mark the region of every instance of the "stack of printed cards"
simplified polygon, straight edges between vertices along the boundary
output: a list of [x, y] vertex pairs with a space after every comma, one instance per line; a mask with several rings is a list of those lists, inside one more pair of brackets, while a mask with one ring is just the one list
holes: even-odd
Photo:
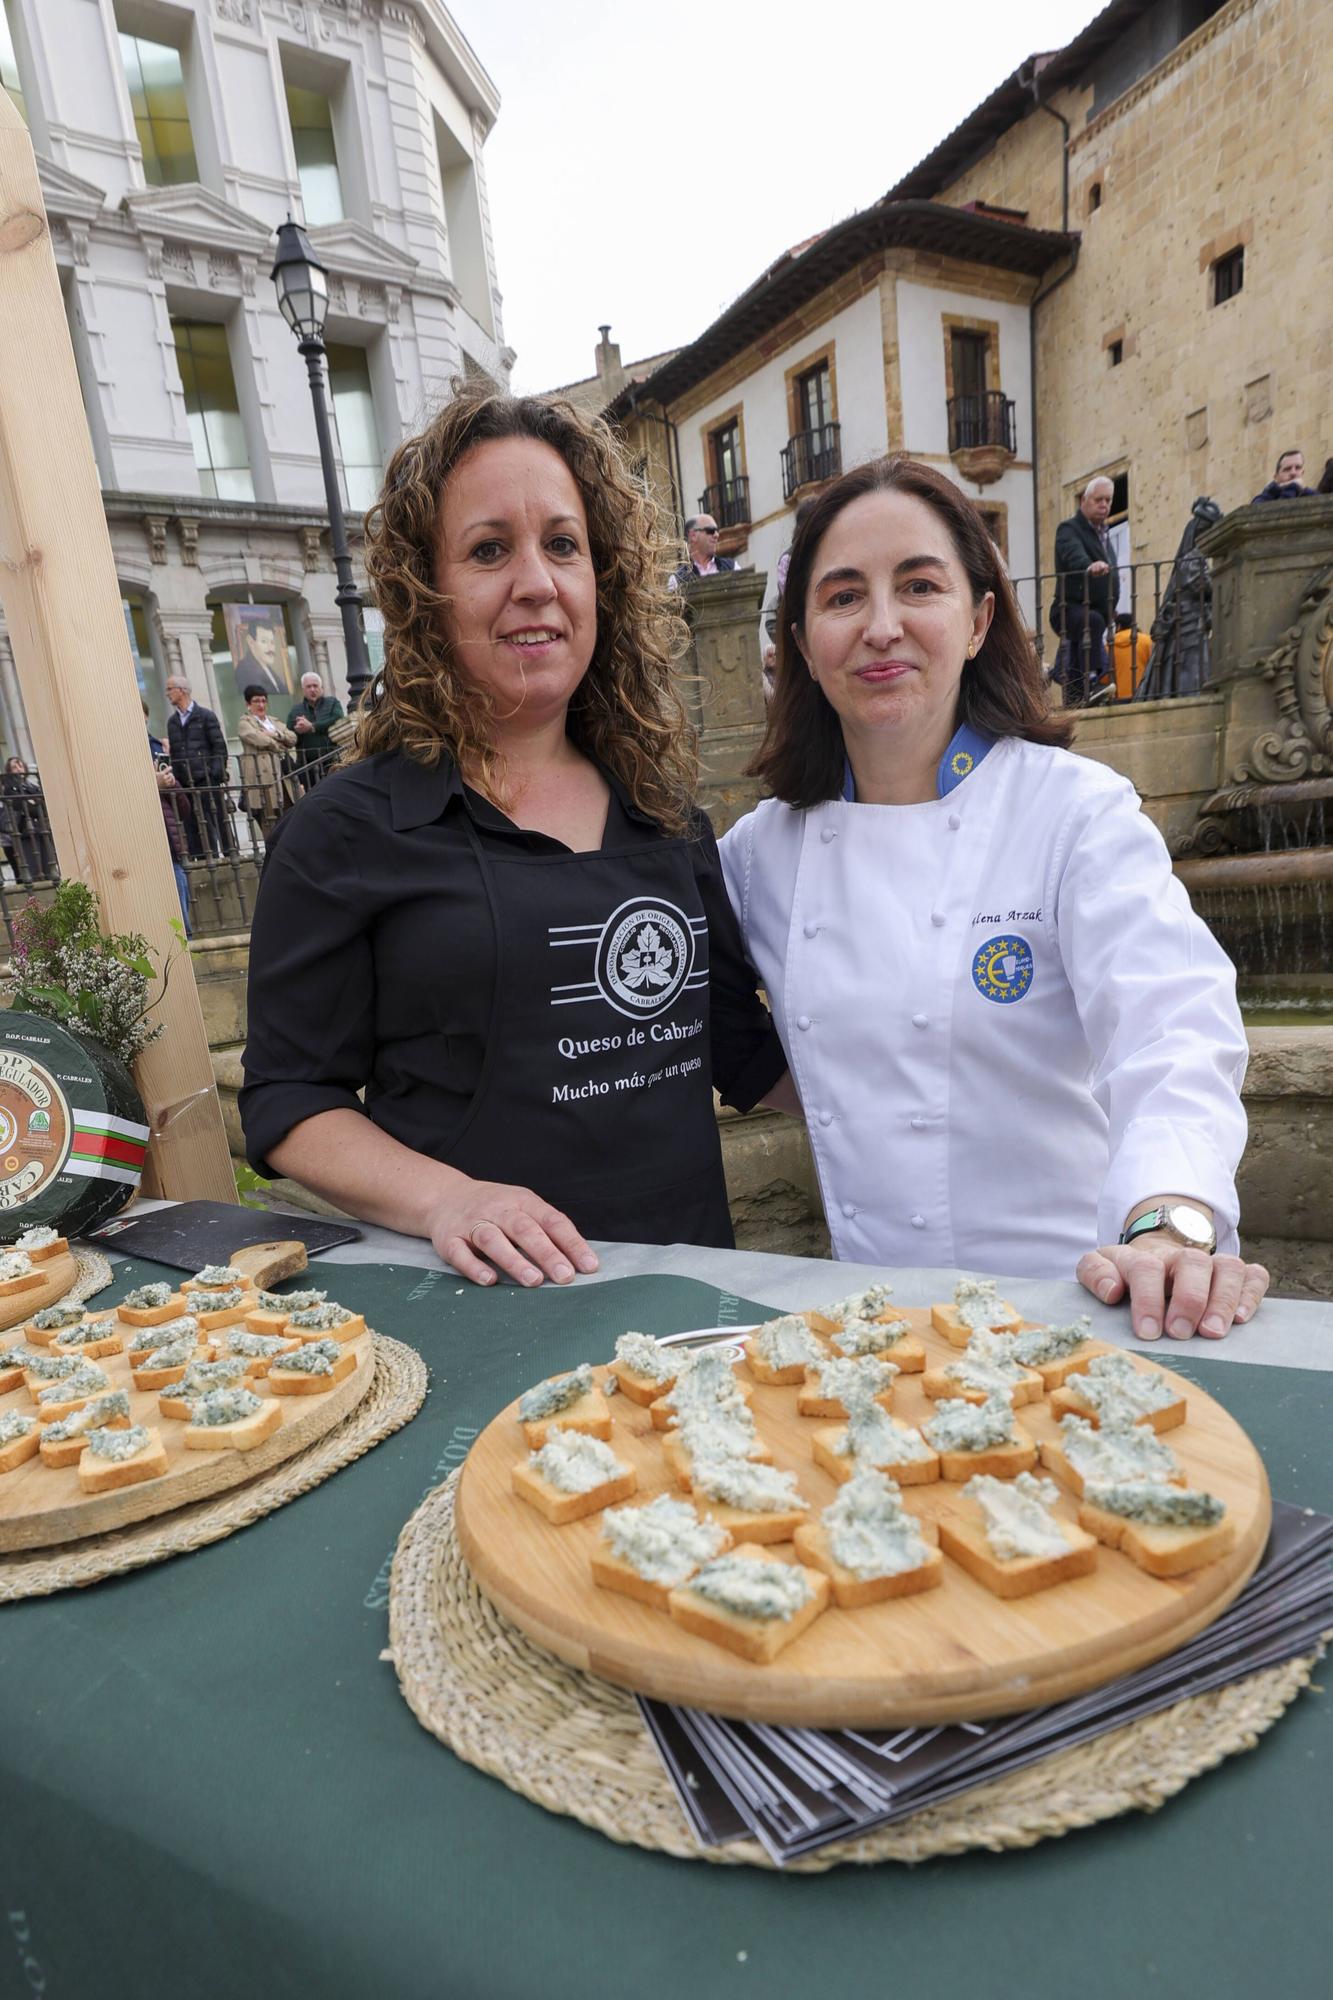
[[1164, 1708], [1318, 1648], [1333, 1632], [1333, 1518], [1275, 1501], [1271, 1536], [1265, 1555], [1246, 1589], [1214, 1624], [1177, 1652], [1089, 1693], [1039, 1710], [979, 1723], [889, 1730], [819, 1730], [744, 1724], [642, 1698], [638, 1704], [699, 1843], [710, 1846], [755, 1836], [778, 1865], [835, 1841], [857, 1836]]

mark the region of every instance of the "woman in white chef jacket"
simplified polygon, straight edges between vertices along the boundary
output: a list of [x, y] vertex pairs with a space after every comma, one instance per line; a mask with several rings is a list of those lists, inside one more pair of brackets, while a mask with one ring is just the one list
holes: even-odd
[[1174, 879], [1165, 846], [1126, 779], [1065, 749], [1073, 722], [1048, 710], [1044, 682], [1010, 585], [980, 515], [942, 474], [907, 460], [883, 460], [848, 473], [821, 495], [795, 537], [781, 609], [777, 687], [756, 769], [774, 793], [722, 840], [724, 869], [752, 961], [767, 988], [810, 1136], [836, 1255], [846, 1260], [1033, 1276], [1073, 1275], [1108, 1303], [1129, 1290], [1136, 1333], [1219, 1336], [1255, 1311], [1268, 1274], [1238, 1258], [1235, 1171], [1246, 1137], [1239, 1091], [1248, 1052], [1234, 995], [1234, 970]]

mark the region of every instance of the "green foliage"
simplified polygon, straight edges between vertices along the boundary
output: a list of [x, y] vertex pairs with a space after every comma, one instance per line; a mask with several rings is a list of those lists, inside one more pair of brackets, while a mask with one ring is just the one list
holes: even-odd
[[271, 1183], [256, 1173], [247, 1163], [233, 1161], [235, 1183], [239, 1199], [242, 1205], [252, 1208], [263, 1208], [271, 1189]]
[[147, 1026], [149, 981], [154, 977], [153, 955], [147, 940], [139, 934], [104, 934], [100, 928], [97, 896], [81, 881], [61, 881], [48, 906], [29, 900], [14, 919], [9, 1005], [95, 1037], [128, 1067], [163, 1028]]

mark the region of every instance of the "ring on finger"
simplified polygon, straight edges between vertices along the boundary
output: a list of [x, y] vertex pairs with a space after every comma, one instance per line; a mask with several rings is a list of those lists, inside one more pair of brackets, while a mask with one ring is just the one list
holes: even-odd
[[473, 1225], [468, 1234], [468, 1242], [474, 1248], [478, 1247], [476, 1243], [476, 1237], [481, 1229], [491, 1226], [488, 1222], [482, 1221]]

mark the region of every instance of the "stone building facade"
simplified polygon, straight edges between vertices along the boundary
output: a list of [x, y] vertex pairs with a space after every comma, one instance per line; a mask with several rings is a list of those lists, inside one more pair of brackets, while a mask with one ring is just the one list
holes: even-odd
[[[313, 668], [341, 695], [346, 669], [328, 542], [324, 492], [306, 371], [269, 279], [276, 227], [289, 213], [303, 220], [328, 273], [331, 406], [353, 536], [391, 450], [447, 393], [451, 378], [476, 372], [507, 385], [513, 356], [504, 344], [482, 154], [499, 109], [496, 89], [439, 0], [0, 0], [0, 73], [26, 118], [36, 153], [123, 593], [129, 649], [156, 731], [165, 728], [164, 679], [181, 671], [234, 735], [242, 674], [232, 671], [239, 605], [274, 628], [280, 674], [298, 694], [300, 674]], [[0, 723], [8, 749], [32, 756], [8, 641], [0, 631]]]

